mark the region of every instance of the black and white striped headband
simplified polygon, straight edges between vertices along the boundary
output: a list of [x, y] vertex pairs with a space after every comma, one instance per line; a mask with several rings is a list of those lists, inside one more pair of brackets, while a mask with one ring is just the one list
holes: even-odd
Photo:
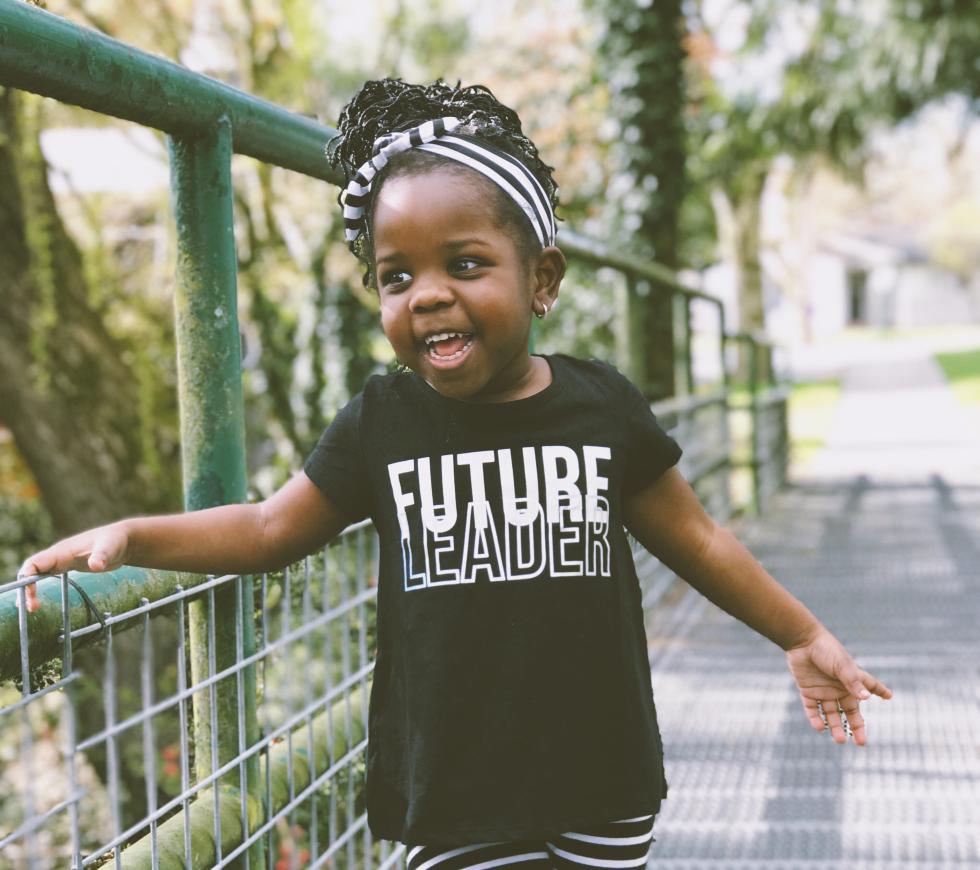
[[528, 218], [542, 247], [554, 244], [556, 233], [555, 215], [549, 199], [540, 183], [522, 162], [493, 145], [473, 137], [452, 133], [463, 123], [455, 117], [445, 117], [426, 122], [406, 131], [387, 134], [377, 138], [373, 144], [373, 157], [357, 170], [342, 196], [346, 240], [351, 247], [366, 229], [366, 214], [373, 179], [395, 155], [415, 147], [457, 161], [481, 173], [495, 183], [514, 200]]

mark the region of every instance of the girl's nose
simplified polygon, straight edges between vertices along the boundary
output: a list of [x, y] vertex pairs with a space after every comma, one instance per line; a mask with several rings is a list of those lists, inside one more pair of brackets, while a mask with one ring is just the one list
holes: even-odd
[[453, 297], [451, 289], [442, 281], [436, 277], [429, 279], [421, 278], [417, 276], [412, 285], [411, 290], [410, 310], [414, 312], [422, 312], [447, 306], [452, 303]]

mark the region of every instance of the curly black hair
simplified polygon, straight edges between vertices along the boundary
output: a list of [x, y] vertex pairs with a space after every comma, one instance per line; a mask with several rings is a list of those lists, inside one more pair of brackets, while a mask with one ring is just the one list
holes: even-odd
[[[499, 101], [487, 87], [480, 85], [462, 87], [459, 82], [454, 86], [440, 79], [428, 85], [410, 84], [396, 78], [385, 78], [366, 82], [342, 110], [338, 122], [338, 134], [328, 143], [327, 153], [332, 166], [342, 169], [346, 185], [360, 167], [372, 157], [374, 141], [381, 135], [406, 130], [438, 117], [454, 116], [463, 123], [457, 132], [470, 134], [494, 145], [522, 162], [541, 184], [554, 210], [558, 207], [558, 187], [552, 175], [553, 167], [543, 162], [534, 143], [524, 135], [518, 114]], [[361, 235], [352, 247], [357, 257], [365, 265], [364, 286], [375, 286], [370, 235], [374, 201], [384, 179], [404, 174], [417, 174], [443, 166], [464, 172], [472, 171], [441, 156], [413, 149], [398, 155], [375, 177], [366, 216], [369, 232]], [[529, 221], [515, 202], [492, 182], [486, 182], [496, 197], [499, 222], [512, 232], [525, 259], [541, 247]]]

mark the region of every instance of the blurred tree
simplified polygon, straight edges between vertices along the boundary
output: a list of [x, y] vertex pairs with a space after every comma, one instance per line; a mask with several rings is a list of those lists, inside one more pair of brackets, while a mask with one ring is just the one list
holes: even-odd
[[[723, 14], [708, 21], [701, 3], [693, 38], [700, 44], [691, 70], [693, 158], [690, 167], [694, 183], [712, 189], [722, 245], [735, 267], [740, 330], [751, 332], [765, 330], [760, 257], [761, 199], [775, 158], [790, 155], [799, 174], [809, 172], [821, 160], [860, 182], [872, 132], [906, 119], [930, 101], [954, 92], [967, 94], [976, 104], [978, 85], [975, 60], [980, 24], [974, 3], [948, 0], [925, 3], [897, 0], [845, 5], [827, 0], [818, 3], [778, 0], [722, 3]], [[731, 46], [731, 32], [741, 30], [741, 43], [723, 52], [717, 47], [722, 38]]]
[[[610, 109], [619, 122], [620, 132], [618, 149], [624, 195], [618, 202], [620, 230], [642, 253], [675, 270], [679, 265], [679, 235], [680, 213], [686, 190], [685, 159], [686, 155], [684, 49], [685, 20], [681, 0], [638, 1], [634, 0], [592, 0], [591, 5], [606, 18], [606, 31], [600, 47], [610, 93]], [[633, 335], [642, 336], [642, 348], [633, 348], [632, 376], [653, 400], [668, 397], [675, 393], [672, 294], [645, 281], [631, 282], [629, 313]]]
[[[51, 193], [39, 141], [44, 109], [41, 100], [5, 87], [0, 90], [0, 189], [0, 305], [6, 313], [0, 321], [0, 412], [34, 478], [57, 535], [67, 534], [128, 512], [176, 507], [179, 483], [168, 478], [176, 450], [171, 433], [157, 428], [157, 411], [173, 412], [154, 381], [165, 387], [166, 379], [154, 378], [152, 354], [138, 345], [139, 327], [126, 334], [114, 329], [104, 288], [90, 285], [80, 250], [65, 226]], [[134, 321], [142, 321], [138, 309]]]
[[879, 61], [888, 71], [889, 80], [885, 94], [891, 98], [886, 108], [892, 118], [902, 119], [916, 112], [925, 104], [952, 94], [961, 94], [969, 100], [974, 116], [980, 108], [980, 68], [978, 64], [978, 47], [980, 43], [980, 17], [976, 3], [971, 0], [888, 0], [886, 26], [868, 46], [877, 48]]
[[[39, 485], [40, 498], [53, 515], [56, 535], [129, 513], [178, 508], [180, 483], [172, 473], [177, 453], [175, 373], [170, 304], [171, 278], [162, 285], [140, 286], [161, 276], [144, 268], [161, 250], [130, 244], [125, 251], [104, 242], [117, 218], [169, 222], [166, 199], [107, 214], [96, 196], [78, 197], [77, 209], [91, 231], [79, 234], [79, 221], [65, 221], [46, 186], [49, 170], [37, 141], [43, 126], [119, 126], [113, 119], [23, 96], [34, 126], [14, 125], [14, 108], [23, 95], [11, 94], [4, 104], [4, 157], [24, 193], [4, 200], [5, 219], [20, 230], [4, 237], [12, 263], [28, 264], [35, 291], [28, 290], [13, 265], [0, 278], [0, 299], [13, 303], [15, 291], [30, 301], [18, 334], [4, 344], [12, 362], [0, 370], [6, 422]], [[245, 378], [249, 466], [256, 493], [264, 496], [287, 477], [311, 447], [336, 408], [391, 359], [378, 327], [376, 299], [361, 288], [359, 274], [342, 241], [333, 189], [246, 158], [235, 157], [234, 170], [242, 329], [246, 340]], [[297, 111], [333, 121], [343, 103], [364, 79], [386, 73], [424, 79], [443, 74], [469, 47], [466, 15], [450, 13], [444, 0], [405, 0], [379, 16], [380, 32], [370, 33], [371, 52], [350, 52], [328, 12], [305, 0], [201, 0], [179, 0], [120, 17], [112, 0], [50, 0], [51, 11], [135, 45], [152, 46], [156, 52]], [[35, 370], [54, 384], [51, 400], [66, 420], [60, 427], [38, 404], [40, 393], [15, 363], [32, 357]], [[83, 472], [83, 444], [93, 445], [105, 414], [119, 430]], [[84, 347], [103, 361], [81, 366], [64, 366], [62, 356], [78, 357]], [[73, 348], [87, 322], [101, 330]], [[58, 298], [71, 290], [75, 309]], [[45, 439], [33, 431], [43, 422]], [[64, 459], [45, 463], [46, 454]]]
[[[130, 513], [180, 509], [180, 479], [173, 473], [178, 451], [170, 275], [159, 285], [160, 272], [147, 266], [160, 257], [160, 245], [104, 242], [105, 237], [134, 238], [131, 222], [170, 225], [166, 198], [143, 200], [110, 213], [99, 196], [77, 196], [69, 209], [82, 217], [66, 223], [64, 203], [56, 204], [48, 185], [49, 168], [38, 143], [44, 126], [117, 126], [114, 120], [6, 90], [0, 113], [0, 156], [13, 193], [0, 206], [8, 231], [0, 244], [6, 267], [0, 277], [0, 301], [19, 316], [3, 322], [0, 379], [2, 418], [38, 484], [38, 491], [59, 536]], [[250, 466], [278, 464], [279, 472], [266, 476], [266, 491], [280, 481], [310, 447], [349, 388], [341, 366], [340, 388], [327, 395], [318, 321], [324, 319], [324, 251], [338, 235], [327, 214], [333, 214], [332, 192], [316, 181], [290, 187], [283, 173], [245, 158], [235, 158], [243, 330], [251, 338], [253, 371], [246, 373]], [[317, 49], [309, 2], [175, 3], [123, 18], [113, 15], [112, 4], [91, 0], [71, 0], [52, 9], [107, 34], [172, 56], [218, 65], [208, 72], [303, 111], [323, 92], [312, 58]], [[375, 319], [361, 296], [355, 309], [340, 305], [341, 316], [369, 331]], [[313, 220], [303, 222], [294, 216], [309, 213], [315, 195], [321, 204]], [[292, 388], [296, 379], [307, 386], [305, 391]]]
[[932, 229], [930, 241], [930, 247], [933, 260], [959, 277], [962, 282], [967, 283], [973, 276], [980, 275], [980, 204], [974, 199], [965, 197], [954, 202]]

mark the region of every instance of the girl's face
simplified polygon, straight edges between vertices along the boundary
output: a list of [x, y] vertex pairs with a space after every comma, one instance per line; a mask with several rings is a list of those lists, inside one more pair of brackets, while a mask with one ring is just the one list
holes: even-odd
[[553, 304], [564, 269], [564, 259], [557, 247], [546, 248], [529, 263], [522, 259], [514, 238], [498, 225], [494, 201], [481, 179], [439, 168], [423, 174], [397, 176], [384, 182], [376, 197], [373, 219], [375, 270], [381, 306], [382, 327], [400, 362], [418, 373], [438, 392], [453, 398], [483, 402], [506, 401], [532, 395], [550, 382], [550, 372], [544, 360], [528, 356], [528, 340], [534, 305]]

